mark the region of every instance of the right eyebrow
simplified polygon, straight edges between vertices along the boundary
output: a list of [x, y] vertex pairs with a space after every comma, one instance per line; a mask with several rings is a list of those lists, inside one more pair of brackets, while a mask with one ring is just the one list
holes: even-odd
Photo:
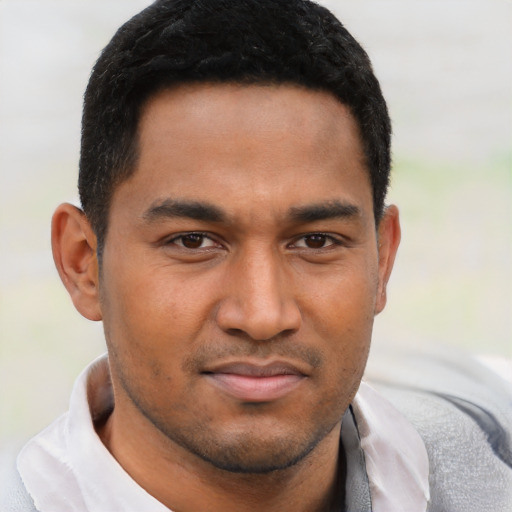
[[226, 217], [225, 213], [216, 206], [205, 202], [182, 200], [166, 199], [152, 205], [142, 214], [142, 218], [148, 222], [153, 222], [168, 218], [174, 218], [178, 217], [191, 219], [208, 222], [221, 222], [225, 221]]

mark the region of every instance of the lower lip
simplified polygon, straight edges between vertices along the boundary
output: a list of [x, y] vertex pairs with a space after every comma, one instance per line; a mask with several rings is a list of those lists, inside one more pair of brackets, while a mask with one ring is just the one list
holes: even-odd
[[266, 402], [276, 400], [283, 397], [293, 391], [302, 381], [305, 377], [294, 374], [287, 374], [264, 377], [258, 377], [235, 374], [223, 373], [214, 373], [206, 375], [212, 383], [231, 396], [242, 401], [251, 402]]

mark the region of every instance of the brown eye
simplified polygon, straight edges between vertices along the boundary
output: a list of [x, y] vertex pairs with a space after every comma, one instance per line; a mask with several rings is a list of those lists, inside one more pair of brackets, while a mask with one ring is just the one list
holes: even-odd
[[203, 233], [187, 233], [179, 236], [171, 240], [170, 243], [184, 248], [193, 250], [196, 249], [202, 249], [214, 247], [217, 243], [209, 237]]
[[318, 249], [324, 247], [326, 243], [328, 238], [326, 235], [320, 234], [311, 234], [313, 235], [308, 235], [304, 237], [304, 242], [307, 248]]
[[205, 239], [204, 235], [193, 233], [195, 234], [191, 234], [187, 235], [181, 237], [181, 241], [183, 246], [189, 249], [195, 249], [200, 248], [203, 243], [204, 237]]
[[340, 245], [340, 243], [335, 237], [328, 234], [322, 233], [312, 233], [304, 235], [298, 239], [292, 244], [294, 248], [311, 249], [316, 250], [320, 249], [324, 249], [336, 245]]

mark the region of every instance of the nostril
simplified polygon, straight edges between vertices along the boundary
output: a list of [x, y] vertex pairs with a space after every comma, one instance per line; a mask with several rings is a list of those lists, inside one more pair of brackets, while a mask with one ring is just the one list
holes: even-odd
[[232, 336], [241, 337], [246, 337], [247, 335], [242, 329], [234, 328], [230, 328], [225, 331], [225, 332], [230, 335]]
[[286, 338], [293, 335], [296, 331], [296, 329], [287, 329], [274, 333], [267, 337], [260, 333], [260, 336], [255, 337], [255, 333], [247, 332], [245, 330], [236, 328], [231, 328], [224, 331], [229, 335], [241, 339], [247, 339], [252, 341], [263, 342], [269, 342], [273, 340], [278, 339]]
[[291, 329], [286, 329], [281, 332], [280, 335], [282, 337], [287, 337], [293, 335], [296, 331], [296, 329], [293, 329], [289, 328]]

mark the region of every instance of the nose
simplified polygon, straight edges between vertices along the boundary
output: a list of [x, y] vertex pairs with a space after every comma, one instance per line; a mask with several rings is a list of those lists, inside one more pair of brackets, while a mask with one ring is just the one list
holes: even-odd
[[301, 312], [294, 296], [292, 271], [286, 268], [286, 263], [282, 261], [280, 255], [268, 254], [254, 251], [242, 257], [227, 269], [224, 295], [217, 310], [217, 322], [220, 328], [231, 334], [238, 334], [243, 333], [254, 340], [261, 341], [269, 340], [277, 336], [291, 333], [299, 329], [302, 319]]

